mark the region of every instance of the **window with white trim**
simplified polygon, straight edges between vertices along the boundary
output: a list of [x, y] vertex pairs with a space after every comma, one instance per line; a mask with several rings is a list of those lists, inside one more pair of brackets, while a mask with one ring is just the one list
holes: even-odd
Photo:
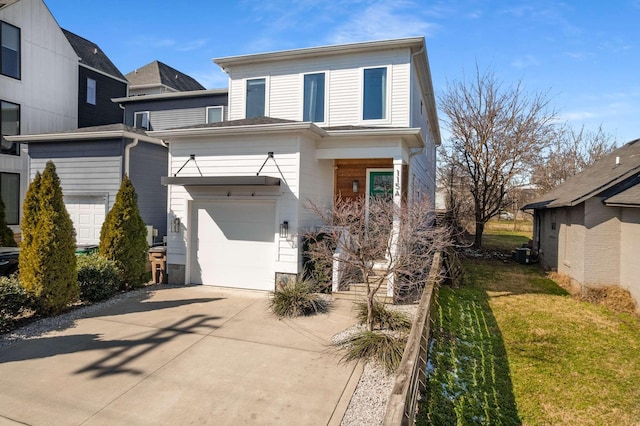
[[21, 79], [21, 51], [20, 28], [14, 26], [0, 20], [0, 74], [17, 79]]
[[5, 139], [4, 136], [20, 135], [20, 105], [5, 101], [0, 101], [0, 153], [10, 155], [19, 155], [19, 144], [16, 142], [11, 142]]
[[96, 105], [96, 80], [89, 78], [87, 78], [87, 94], [86, 101], [87, 103], [92, 105]]
[[8, 225], [19, 225], [19, 210], [20, 202], [19, 198], [20, 192], [20, 175], [15, 173], [0, 173], [0, 195], [5, 206], [5, 218]]
[[149, 125], [149, 113], [150, 112], [147, 111], [143, 112], [135, 112], [134, 115], [134, 126], [137, 128], [142, 128], [148, 130], [149, 130], [150, 126]]
[[387, 67], [377, 68], [364, 69], [363, 78], [363, 120], [387, 119], [386, 111], [387, 97]]
[[211, 123], [222, 122], [224, 119], [223, 110], [223, 106], [212, 106], [206, 108], [206, 123]]
[[265, 116], [266, 88], [266, 78], [260, 78], [258, 79], [251, 79], [246, 81], [246, 118], [262, 117]]
[[325, 104], [325, 73], [318, 73], [314, 74], [308, 74], [304, 75], [304, 88], [303, 111], [303, 121], [320, 122], [324, 122]]

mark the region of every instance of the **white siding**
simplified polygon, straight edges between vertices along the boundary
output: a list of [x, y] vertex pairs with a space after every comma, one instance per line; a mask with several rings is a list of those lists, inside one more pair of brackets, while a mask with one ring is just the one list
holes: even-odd
[[[20, 80], [0, 75], [0, 99], [20, 105], [20, 134], [33, 134], [72, 129], [77, 127], [78, 65], [78, 58], [46, 6], [39, 0], [22, 0], [0, 10], [0, 19], [19, 28], [21, 37], [21, 76]], [[25, 145], [20, 156], [10, 156], [0, 155], [0, 172], [21, 173], [20, 191], [22, 201], [28, 186], [28, 158]]]
[[328, 91], [326, 99], [329, 111], [326, 126], [359, 125], [369, 123], [361, 120], [362, 78], [362, 68], [389, 66], [388, 76], [390, 80], [388, 96], [390, 103], [390, 118], [383, 123], [376, 120], [376, 124], [405, 127], [409, 125], [410, 55], [409, 49], [398, 49], [368, 53], [341, 54], [329, 57], [309, 58], [292, 61], [278, 61], [242, 66], [237, 66], [230, 70], [230, 83], [229, 116], [231, 120], [245, 118], [245, 79], [267, 77], [267, 97], [269, 104], [266, 109], [270, 117], [294, 120], [302, 120], [302, 97], [303, 83], [302, 74], [322, 72], [327, 72], [325, 83]]
[[200, 176], [199, 168], [203, 176], [255, 176], [267, 158], [267, 152], [274, 152], [274, 160], [269, 159], [259, 175], [282, 178], [281, 186], [276, 188], [242, 188], [224, 187], [220, 188], [169, 186], [169, 229], [174, 218], [179, 218], [182, 224], [180, 232], [168, 232], [168, 263], [176, 265], [185, 265], [189, 237], [190, 205], [193, 200], [207, 200], [226, 199], [230, 200], [269, 199], [276, 201], [276, 210], [277, 222], [288, 221], [291, 235], [290, 240], [276, 239], [278, 252], [275, 270], [279, 272], [298, 273], [298, 246], [295, 242], [295, 234], [298, 227], [299, 172], [300, 168], [299, 159], [300, 140], [298, 136], [282, 135], [249, 135], [241, 137], [234, 136], [217, 138], [214, 140], [196, 139], [170, 143], [170, 175], [176, 173], [179, 168], [183, 166], [191, 154], [196, 154], [195, 164], [192, 160], [184, 167], [178, 176]]

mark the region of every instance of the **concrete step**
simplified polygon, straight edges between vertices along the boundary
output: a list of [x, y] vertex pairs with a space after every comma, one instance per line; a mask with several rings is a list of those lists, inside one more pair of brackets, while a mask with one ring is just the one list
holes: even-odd
[[[333, 291], [332, 294], [334, 299], [346, 300], [355, 301], [366, 301], [366, 292], [357, 292], [353, 290], [346, 290], [344, 291]], [[376, 293], [374, 297], [377, 301], [387, 304], [393, 304], [393, 298], [380, 293]]]

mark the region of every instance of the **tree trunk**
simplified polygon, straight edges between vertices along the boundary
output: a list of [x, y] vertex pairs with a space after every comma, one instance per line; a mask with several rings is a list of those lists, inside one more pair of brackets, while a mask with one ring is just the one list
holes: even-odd
[[367, 322], [366, 326], [368, 331], [373, 331], [373, 301], [375, 294], [376, 293], [369, 288], [369, 290], [367, 296]]
[[475, 228], [475, 236], [473, 246], [475, 248], [481, 248], [482, 244], [482, 237], [484, 230], [485, 223], [478, 221], [476, 221]]

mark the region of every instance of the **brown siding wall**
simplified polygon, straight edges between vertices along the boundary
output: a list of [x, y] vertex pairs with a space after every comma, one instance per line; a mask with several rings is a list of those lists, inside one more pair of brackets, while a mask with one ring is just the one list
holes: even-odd
[[[335, 184], [334, 193], [336, 197], [353, 198], [366, 194], [366, 168], [393, 168], [393, 159], [356, 159], [354, 160], [335, 160]], [[353, 180], [358, 180], [359, 184], [358, 193], [353, 193], [352, 188]]]

